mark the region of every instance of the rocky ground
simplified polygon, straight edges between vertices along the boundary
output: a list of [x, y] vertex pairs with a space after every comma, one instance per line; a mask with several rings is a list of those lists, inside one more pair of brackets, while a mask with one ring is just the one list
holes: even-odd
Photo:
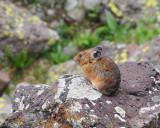
[[160, 92], [159, 88], [160, 82], [160, 73], [155, 70], [152, 65], [146, 62], [141, 62], [137, 63], [133, 62], [127, 62], [125, 63], [119, 64], [122, 79], [119, 90], [115, 96], [105, 96], [100, 93], [92, 88], [92, 86], [85, 77], [77, 75], [63, 75], [54, 83], [51, 86], [42, 84], [40, 85], [30, 85], [24, 86], [23, 84], [18, 87], [15, 92], [12, 98], [12, 112], [1, 126], [2, 127], [62, 127], [64, 128], [73, 127], [77, 128], [82, 127], [93, 127], [102, 128], [106, 127], [111, 128], [111, 127], [118, 128], [122, 127], [133, 128], [152, 128], [150, 127], [158, 128], [160, 125], [160, 119], [159, 115], [160, 105]]
[[[0, 5], [0, 36], [0, 120], [1, 127], [58, 127], [95, 127], [100, 128], [107, 127], [111, 128], [115, 127], [128, 128], [159, 128], [160, 124], [160, 92], [160, 35], [153, 38], [152, 40], [141, 45], [133, 44], [119, 44], [104, 40], [99, 44], [103, 49], [103, 55], [112, 58], [118, 65], [121, 71], [122, 79], [120, 88], [116, 95], [112, 97], [107, 97], [92, 89], [92, 85], [85, 79], [80, 68], [73, 60], [69, 60], [63, 63], [54, 66], [49, 60], [42, 58], [34, 61], [32, 65], [20, 72], [18, 78], [14, 77], [15, 68], [10, 68], [1, 66], [1, 63], [8, 58], [5, 58], [6, 52], [12, 55], [24, 54], [24, 48], [27, 52], [29, 57], [33, 57], [37, 55], [41, 55], [57, 42], [60, 38], [56, 29], [59, 27], [62, 20], [69, 24], [81, 24], [93, 7], [99, 4], [99, 13], [98, 22], [102, 24], [106, 21], [106, 16], [107, 12], [111, 12], [116, 17], [116, 21], [121, 24], [130, 23], [134, 27], [138, 22], [141, 17], [150, 15], [157, 18], [157, 22], [155, 26], [158, 27], [160, 22], [160, 2], [157, 0], [142, 0], [136, 1], [130, 0], [126, 2], [119, 0], [113, 1], [115, 0], [67, 0], [66, 2], [62, 0], [62, 3], [52, 0], [47, 0], [40, 4], [35, 5], [27, 3], [30, 1], [8, 0], [1, 0]], [[63, 49], [63, 53], [75, 53], [79, 50], [70, 46], [68, 46]], [[12, 98], [3, 93], [8, 86], [13, 90], [9, 92]], [[20, 84], [14, 83], [17, 79], [21, 79]], [[37, 79], [41, 79], [41, 85]], [[15, 89], [15, 85], [17, 85], [16, 91]], [[37, 75], [32, 75], [36, 72]]]

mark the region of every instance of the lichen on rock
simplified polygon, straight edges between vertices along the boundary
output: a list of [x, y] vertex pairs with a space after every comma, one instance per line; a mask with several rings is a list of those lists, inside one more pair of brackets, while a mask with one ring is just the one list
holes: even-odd
[[0, 52], [4, 53], [2, 54], [1, 58], [5, 58], [5, 53], [4, 49], [9, 46], [9, 53], [15, 55], [22, 52], [24, 48], [27, 52], [29, 56], [33, 56], [38, 53], [38, 54], [42, 53], [50, 48], [51, 45], [55, 44], [59, 37], [57, 32], [46, 27], [43, 21], [38, 17], [33, 15], [26, 9], [22, 7], [18, 7], [9, 1], [5, 1], [0, 1], [0, 26], [1, 24], [0, 31], [1, 34], [0, 39]]
[[[12, 99], [12, 106], [13, 112], [8, 116], [6, 120], [2, 125], [4, 127], [44, 127], [48, 126], [53, 127], [62, 127], [67, 128], [74, 127], [74, 128], [81, 127], [95, 127], [99, 128], [108, 127], [113, 127], [118, 128], [122, 127], [133, 128], [133, 127], [140, 128], [144, 127], [149, 128], [149, 126], [155, 126], [154, 121], [158, 123], [160, 110], [160, 101], [158, 100], [160, 96], [160, 90], [158, 90], [158, 85], [155, 84], [153, 79], [145, 76], [158, 77], [159, 73], [149, 64], [147, 62], [135, 63], [134, 62], [130, 63], [127, 62], [119, 65], [121, 72], [122, 78], [121, 87], [115, 95], [110, 97], [103, 95], [99, 92], [93, 89], [92, 86], [84, 76], [78, 75], [72, 75], [66, 74], [62, 76], [55, 82], [50, 85], [43, 85], [45, 84], [37, 85], [19, 86], [16, 90], [14, 95]], [[138, 81], [139, 83], [134, 82], [139, 77], [143, 77], [141, 76], [144, 75], [145, 79], [139, 79]], [[141, 72], [140, 76], [134, 76], [137, 71]], [[135, 84], [135, 86], [131, 86], [133, 81]], [[129, 67], [132, 69], [127, 73]], [[145, 84], [145, 88], [140, 88], [144, 86]], [[126, 78], [126, 72], [128, 75]]]

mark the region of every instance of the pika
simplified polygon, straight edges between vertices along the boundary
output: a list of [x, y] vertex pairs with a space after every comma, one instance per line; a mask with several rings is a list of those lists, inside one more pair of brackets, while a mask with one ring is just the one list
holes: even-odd
[[114, 95], [115, 93], [118, 89], [120, 85], [121, 78], [120, 71], [118, 67], [114, 62], [113, 60], [107, 57], [103, 57], [102, 54], [102, 48], [100, 47], [94, 47], [96, 48], [92, 48], [82, 51], [81, 51], [75, 56], [73, 60], [80, 65], [84, 74], [89, 81], [93, 84], [93, 88], [96, 89], [103, 94], [106, 95], [111, 96], [109, 95]]

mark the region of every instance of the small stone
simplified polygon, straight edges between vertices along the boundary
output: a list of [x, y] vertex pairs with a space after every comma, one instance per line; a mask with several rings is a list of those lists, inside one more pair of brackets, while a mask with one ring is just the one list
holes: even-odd
[[48, 9], [47, 11], [47, 15], [52, 16], [55, 14], [55, 10], [51, 9]]
[[152, 101], [156, 102], [160, 102], [160, 96], [153, 96], [152, 99]]

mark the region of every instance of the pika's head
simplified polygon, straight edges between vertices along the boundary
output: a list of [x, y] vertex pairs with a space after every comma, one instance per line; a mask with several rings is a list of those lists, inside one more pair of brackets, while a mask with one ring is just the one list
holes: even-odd
[[81, 65], [82, 66], [86, 64], [91, 63], [94, 61], [98, 61], [96, 60], [100, 59], [102, 52], [102, 48], [100, 47], [97, 47], [89, 49], [82, 51], [81, 51], [78, 53], [77, 54], [74, 58], [73, 60], [77, 63]]

